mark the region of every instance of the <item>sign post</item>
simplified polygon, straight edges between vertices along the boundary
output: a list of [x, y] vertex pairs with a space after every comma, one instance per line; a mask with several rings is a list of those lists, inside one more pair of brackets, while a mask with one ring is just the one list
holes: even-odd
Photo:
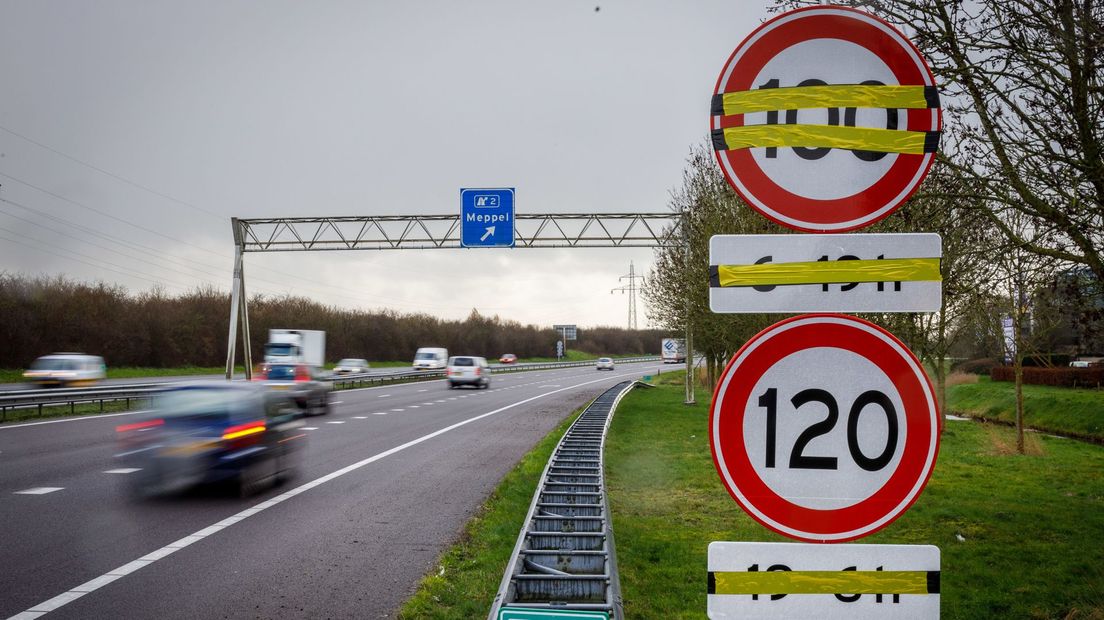
[[941, 240], [939, 235], [930, 233], [909, 234], [745, 235], [717, 235], [710, 239], [710, 309], [719, 313], [782, 312], [933, 312], [939, 310], [942, 300], [942, 286], [940, 270]]
[[820, 545], [785, 543], [714, 542], [709, 545], [707, 611], [710, 618], [739, 618], [743, 620], [771, 620], [783, 618], [817, 618], [821, 620], [905, 619], [938, 618], [940, 602], [940, 552], [937, 547], [926, 545]]
[[754, 31], [733, 51], [718, 79], [712, 100], [711, 127], [715, 156], [728, 182], [750, 206], [773, 221], [794, 229], [813, 232], [841, 232], [869, 225], [889, 215], [917, 189], [933, 163], [942, 125], [939, 98], [932, 75], [920, 53], [906, 37], [889, 24], [863, 11], [837, 6], [816, 6], [789, 11], [770, 20]]
[[[714, 394], [710, 420], [711, 450], [722, 483], [745, 512], [770, 530], [804, 542], [837, 543], [858, 539], [888, 526], [915, 502], [930, 476], [938, 453], [941, 418], [931, 384], [915, 355], [889, 332], [867, 321], [840, 314], [807, 314], [780, 321], [751, 338], [730, 361]], [[887, 217], [916, 191], [933, 163], [943, 126], [938, 91], [925, 59], [904, 35], [874, 15], [845, 6], [812, 6], [783, 13], [759, 26], [732, 52], [717, 81], [711, 104], [711, 135], [716, 159], [726, 179], [745, 202], [769, 219], [800, 232], [837, 233], [859, 229]], [[715, 312], [932, 312], [941, 308], [940, 240], [937, 235], [817, 235], [714, 236], [710, 245], [710, 308]], [[939, 614], [938, 548], [922, 546], [808, 545], [714, 542], [709, 549], [709, 616], [750, 618], [937, 618]]]
[[710, 417], [711, 446], [717, 471], [730, 494], [750, 516], [769, 529], [789, 537], [808, 542], [844, 542], [872, 534], [895, 520], [916, 500], [930, 476], [937, 457], [941, 422], [933, 389], [916, 357], [890, 333], [867, 321], [845, 315], [815, 314], [794, 317], [772, 325], [749, 340], [727, 365], [715, 394]]

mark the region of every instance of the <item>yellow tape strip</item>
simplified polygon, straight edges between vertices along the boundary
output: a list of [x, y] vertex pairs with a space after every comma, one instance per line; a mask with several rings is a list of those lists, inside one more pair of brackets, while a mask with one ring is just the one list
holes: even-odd
[[714, 572], [715, 594], [739, 595], [760, 594], [929, 594], [929, 576], [927, 571], [779, 571], [775, 572]]
[[865, 108], [924, 109], [938, 106], [938, 96], [933, 88], [922, 86], [848, 85], [827, 85], [762, 89], [724, 93], [720, 97], [721, 109], [713, 112], [730, 115], [779, 110], [817, 108]]
[[928, 132], [908, 131], [826, 125], [809, 125], [805, 124], [783, 125], [771, 124], [734, 127], [717, 130], [723, 134], [725, 150], [758, 147], [797, 147], [818, 148], [822, 147], [895, 153], [920, 154], [934, 151]]
[[771, 285], [832, 284], [863, 282], [926, 281], [941, 281], [940, 258], [906, 258], [897, 259], [830, 261], [775, 263], [752, 265], [717, 265], [711, 268], [711, 281], [712, 286], [729, 287]]

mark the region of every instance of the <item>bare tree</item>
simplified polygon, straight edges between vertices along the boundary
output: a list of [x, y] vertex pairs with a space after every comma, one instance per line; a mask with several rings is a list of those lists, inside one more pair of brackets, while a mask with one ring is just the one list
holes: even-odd
[[[876, 0], [866, 5], [877, 14], [903, 26], [933, 65], [950, 117], [951, 140], [944, 144], [954, 156], [942, 159], [970, 177], [985, 199], [991, 219], [1017, 248], [1064, 262], [1083, 264], [1104, 280], [1104, 108], [1104, 5], [1097, 0], [983, 0], [975, 3], [950, 0]], [[1009, 224], [1011, 212], [1028, 219], [1034, 234], [1025, 237]]]
[[[1099, 0], [975, 0], [857, 0], [850, 3], [900, 26], [928, 59], [941, 91], [947, 125], [940, 158], [972, 181], [968, 195], [981, 200], [988, 216], [1015, 247], [1060, 261], [1088, 266], [1098, 279], [1104, 280], [1104, 61], [1104, 4]], [[1034, 235], [1023, 237], [1008, 225], [1012, 212], [1030, 219]], [[779, 7], [811, 4], [805, 1], [781, 0]]]

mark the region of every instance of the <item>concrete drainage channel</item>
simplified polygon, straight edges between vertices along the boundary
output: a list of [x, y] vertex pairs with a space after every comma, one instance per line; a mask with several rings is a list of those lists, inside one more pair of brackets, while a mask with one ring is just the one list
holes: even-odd
[[612, 415], [619, 401], [634, 387], [648, 385], [635, 381], [627, 381], [618, 384], [601, 395], [586, 409], [564, 435], [545, 468], [488, 617], [492, 620], [528, 617], [523, 610], [563, 610], [596, 612], [582, 617], [623, 619], [623, 615], [612, 530], [604, 482], [602, 449]]

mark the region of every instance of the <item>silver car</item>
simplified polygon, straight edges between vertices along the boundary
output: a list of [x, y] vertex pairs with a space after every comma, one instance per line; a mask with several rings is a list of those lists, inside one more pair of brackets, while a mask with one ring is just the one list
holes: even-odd
[[337, 375], [352, 374], [360, 374], [369, 371], [369, 364], [367, 360], [363, 359], [356, 359], [350, 358], [340, 360], [333, 370], [333, 374]]
[[323, 415], [330, 413], [329, 393], [332, 389], [330, 384], [316, 378], [310, 366], [303, 364], [287, 364], [272, 363], [263, 365], [255, 380], [261, 382], [271, 391], [281, 392], [296, 403], [305, 415]]
[[597, 370], [607, 370], [614, 371], [614, 363], [612, 359], [608, 357], [602, 357], [597, 360], [596, 366]]
[[449, 358], [446, 373], [447, 382], [450, 389], [454, 388], [460, 385], [473, 385], [480, 389], [489, 388], [490, 380], [490, 368], [485, 358], [474, 356], [455, 356]]

